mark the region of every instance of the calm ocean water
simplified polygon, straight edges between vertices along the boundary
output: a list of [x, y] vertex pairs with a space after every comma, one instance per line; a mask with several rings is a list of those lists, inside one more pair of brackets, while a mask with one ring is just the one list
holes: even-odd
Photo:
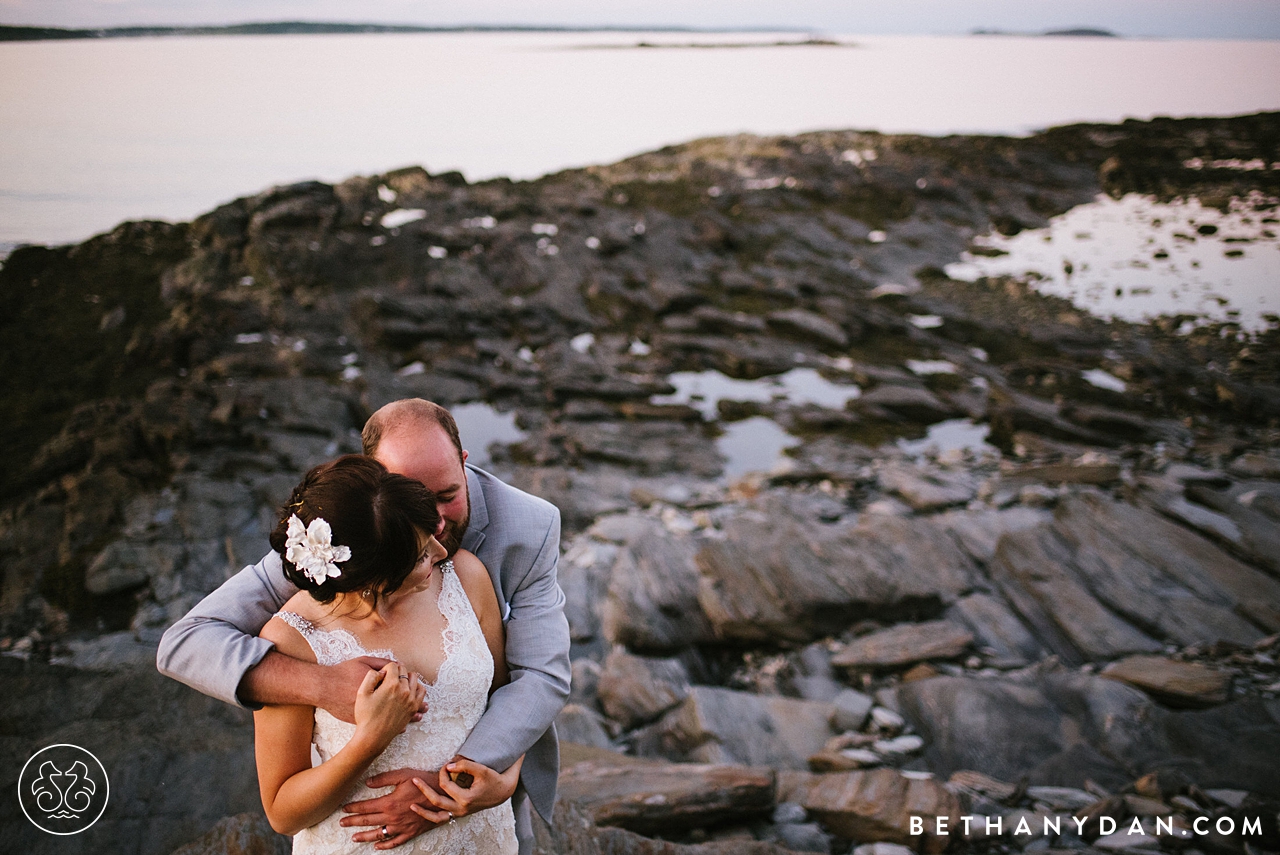
[[277, 184], [312, 178], [332, 181], [418, 163], [435, 172], [457, 168], [473, 180], [503, 175], [519, 178], [615, 159], [701, 136], [746, 132], [772, 134], [841, 127], [936, 134], [954, 132], [1024, 133], [1058, 123], [1167, 115], [1225, 115], [1280, 108], [1280, 42], [983, 37], [838, 37], [854, 46], [626, 49], [637, 42], [770, 42], [765, 35], [574, 34], [452, 34], [177, 38], [0, 44], [0, 252], [18, 242], [76, 242], [128, 218], [189, 219], [221, 202]]

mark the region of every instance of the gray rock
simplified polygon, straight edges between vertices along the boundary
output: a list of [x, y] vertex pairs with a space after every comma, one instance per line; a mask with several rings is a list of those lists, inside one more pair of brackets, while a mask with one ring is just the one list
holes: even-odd
[[1220, 803], [1234, 809], [1239, 808], [1248, 795], [1247, 791], [1235, 789], [1219, 788], [1211, 788], [1204, 791], [1206, 795]]
[[1041, 643], [1070, 662], [1112, 658], [1132, 652], [1153, 652], [1163, 649], [1161, 644], [1113, 613], [1095, 599], [1090, 589], [1073, 572], [1073, 553], [1050, 527], [1013, 533], [1001, 539], [990, 573], [1010, 603], [1031, 628]]
[[947, 621], [933, 621], [919, 624], [902, 624], [857, 638], [835, 654], [831, 663], [838, 668], [853, 670], [877, 670], [898, 668], [918, 662], [940, 659], [956, 658], [966, 651], [973, 641], [973, 635], [965, 629]]
[[845, 748], [838, 750], [827, 749], [809, 758], [808, 762], [810, 770], [814, 772], [828, 772], [849, 771], [882, 765], [885, 761], [884, 757], [872, 750], [863, 748]]
[[770, 820], [776, 824], [797, 824], [807, 822], [807, 813], [800, 804], [792, 802], [782, 802], [775, 807]]
[[701, 306], [694, 309], [691, 314], [696, 324], [696, 328], [718, 333], [749, 332], [762, 332], [767, 328], [764, 319], [739, 311], [732, 312], [709, 306]]
[[870, 770], [823, 774], [791, 773], [779, 779], [779, 798], [800, 803], [811, 816], [840, 837], [860, 842], [885, 842], [911, 845], [929, 853], [940, 853], [952, 838], [935, 836], [932, 821], [926, 821], [925, 835], [910, 835], [910, 817], [948, 817], [953, 829], [961, 811], [959, 800], [937, 781], [906, 776], [894, 769]]
[[[900, 731], [905, 726], [905, 721], [901, 714], [894, 709], [883, 706], [874, 706], [871, 711], [872, 722], [878, 730], [894, 732]], [[896, 707], [896, 694], [894, 703]], [[893, 694], [891, 689], [889, 694]]]
[[887, 384], [878, 386], [860, 397], [857, 402], [857, 409], [874, 416], [884, 413], [926, 423], [935, 422], [955, 414], [954, 408], [923, 387], [912, 385]]
[[1145, 833], [1137, 834], [1132, 834], [1126, 829], [1099, 838], [1092, 843], [1093, 847], [1105, 851], [1139, 849], [1159, 850], [1160, 842], [1157, 837]]
[[1228, 492], [1216, 490], [1207, 485], [1190, 485], [1187, 489], [1187, 497], [1215, 510], [1228, 519], [1238, 533], [1238, 541], [1231, 545], [1257, 565], [1269, 569], [1274, 573], [1280, 573], [1280, 520], [1264, 512], [1265, 501], [1257, 508], [1252, 507], [1252, 503], [1243, 503]]
[[803, 647], [798, 656], [798, 664], [804, 675], [818, 677], [830, 677], [835, 675], [831, 665], [831, 652], [825, 643], [816, 643]]
[[817, 526], [793, 516], [788, 504], [766, 500], [734, 514], [722, 524], [723, 539], [705, 540], [695, 558], [699, 574], [697, 600], [719, 639], [739, 643], [806, 642], [845, 630], [849, 614], [892, 614], [928, 603], [952, 603], [968, 586], [975, 566], [946, 532], [928, 520], [864, 516], [859, 522]]
[[714, 630], [700, 607], [698, 572], [694, 562], [698, 541], [691, 537], [672, 536], [659, 520], [651, 519], [637, 527], [635, 533], [619, 553], [611, 570], [609, 586], [603, 608], [603, 631], [609, 642], [640, 651], [677, 651], [715, 638]]
[[646, 837], [623, 828], [596, 825], [589, 805], [581, 806], [570, 800], [562, 798], [557, 800], [554, 821], [549, 825], [534, 815], [535, 842], [534, 855], [661, 855], [787, 855], [788, 851], [774, 843], [756, 840], [748, 833], [743, 837], [716, 839], [700, 844], [683, 845]]
[[1102, 676], [1121, 681], [1145, 691], [1154, 697], [1172, 705], [1185, 706], [1212, 706], [1227, 701], [1231, 680], [1229, 673], [1193, 662], [1180, 662], [1157, 656], [1131, 656], [1109, 665], [1101, 672]]
[[870, 448], [850, 442], [846, 439], [820, 435], [787, 452], [793, 461], [790, 471], [773, 476], [775, 482], [814, 482], [826, 479], [843, 482], [858, 481], [864, 471], [870, 472], [869, 465], [875, 458], [875, 452]]
[[76, 641], [69, 645], [73, 651], [68, 664], [78, 669], [94, 671], [147, 670], [155, 667], [157, 644], [139, 641], [131, 630], [103, 635], [89, 641]]
[[782, 844], [787, 850], [799, 852], [831, 853], [833, 841], [832, 835], [826, 833], [818, 823], [782, 824], [774, 830], [772, 837]]
[[808, 340], [815, 340], [826, 346], [844, 349], [849, 343], [848, 336], [840, 326], [823, 316], [803, 309], [791, 309], [771, 313], [766, 317], [770, 325], [790, 334], [800, 336]]
[[[1271, 793], [1278, 787], [1264, 757], [1280, 749], [1280, 734], [1271, 722], [1280, 711], [1276, 703], [1248, 697], [1206, 710], [1171, 711], [1156, 704], [1143, 692], [1114, 680], [1060, 670], [1020, 681], [945, 676], [902, 684], [896, 690], [905, 715], [926, 743], [923, 755], [930, 769], [943, 776], [968, 769], [1005, 781], [1027, 777], [1031, 784], [1082, 788], [1087, 778], [1114, 790], [1129, 784], [1137, 770], [1176, 768], [1204, 787], [1231, 786]], [[1222, 733], [1255, 733], [1249, 740], [1222, 739]]]
[[1228, 467], [1229, 472], [1240, 477], [1280, 480], [1280, 458], [1273, 454], [1251, 452], [1242, 455], [1234, 460]]
[[555, 725], [559, 738], [563, 741], [598, 748], [614, 750], [615, 747], [600, 715], [585, 707], [570, 703], [565, 706], [555, 719]]
[[1099, 800], [1096, 796], [1080, 789], [1069, 787], [1035, 786], [1027, 788], [1027, 796], [1039, 802], [1043, 802], [1053, 809], [1061, 811], [1075, 811], [1087, 807]]
[[[54, 743], [74, 743], [94, 753], [110, 776], [111, 806], [91, 829], [94, 850], [140, 855], [163, 855], [203, 835], [226, 817], [247, 813], [261, 817], [253, 749], [253, 729], [250, 713], [204, 696], [155, 672], [154, 659], [144, 667], [127, 667], [104, 671], [87, 671], [0, 656], [0, 716], [6, 723], [6, 764], [14, 783], [23, 763], [39, 749]], [[15, 800], [5, 814], [6, 849], [42, 855], [66, 855], [68, 839], [47, 835], [21, 817]], [[257, 852], [276, 852], [274, 842]]]
[[197, 839], [174, 850], [171, 855], [287, 855], [292, 851], [291, 839], [274, 831], [261, 811], [240, 814], [220, 820], [207, 832]]
[[826, 676], [810, 676], [800, 675], [792, 678], [791, 683], [797, 694], [805, 700], [825, 702], [833, 702], [843, 690], [842, 685], [832, 677]]
[[981, 650], [991, 665], [1004, 668], [1017, 667], [1037, 660], [1044, 654], [1042, 649], [1026, 626], [1001, 599], [988, 594], [976, 593], [961, 599], [948, 610], [947, 618], [968, 629], [975, 636], [975, 646]]
[[770, 812], [774, 804], [775, 779], [772, 770], [730, 765], [674, 764], [638, 760], [619, 755], [616, 760], [596, 754], [587, 761], [568, 764], [560, 776], [558, 797], [586, 811], [597, 824], [615, 826], [645, 833], [650, 833], [709, 826], [737, 819], [755, 819]]
[[1158, 627], [1163, 636], [1181, 645], [1226, 640], [1251, 644], [1260, 635], [1250, 621], [1273, 631], [1280, 630], [1280, 582], [1246, 566], [1202, 538], [1150, 512], [1130, 505], [1087, 495], [1067, 501], [1056, 515], [1056, 528], [1075, 553], [1075, 567], [1104, 604], [1137, 625]]
[[834, 711], [832, 705], [777, 696], [763, 696], [729, 689], [695, 686], [683, 702], [657, 722], [638, 732], [634, 743], [638, 754], [707, 763], [738, 763], [779, 768], [804, 769], [809, 756], [820, 751], [832, 734], [829, 722]]
[[672, 476], [646, 478], [620, 466], [598, 465], [587, 471], [561, 466], [516, 467], [507, 479], [512, 485], [545, 499], [560, 508], [565, 532], [579, 531], [590, 527], [598, 518], [633, 510], [639, 502], [634, 498], [637, 493], [659, 496], [673, 485]]
[[180, 548], [165, 545], [136, 543], [127, 541], [116, 541], [106, 546], [90, 563], [85, 572], [85, 589], [94, 594], [101, 595], [117, 593], [138, 587], [149, 580], [152, 572], [171, 573], [182, 555]]
[[629, 422], [565, 422], [555, 426], [552, 439], [568, 449], [572, 460], [600, 461], [629, 467], [643, 475], [657, 475], [665, 473], [687, 473], [706, 478], [713, 477], [721, 471], [721, 463], [712, 441], [700, 432], [680, 422], [633, 421]]
[[610, 653], [605, 662], [599, 681], [599, 694], [601, 705], [607, 715], [628, 729], [653, 720], [685, 699], [691, 688], [688, 672], [680, 660], [642, 657], [631, 654], [619, 649]]
[[601, 669], [600, 663], [588, 658], [577, 658], [572, 661], [571, 670], [571, 688], [569, 702], [578, 704], [591, 709], [598, 708], [598, 688]]
[[851, 855], [912, 855], [915, 851], [899, 844], [880, 842], [876, 843], [865, 844], [855, 847], [852, 851]]
[[571, 637], [575, 642], [586, 643], [602, 636], [601, 608], [609, 582], [613, 565], [620, 549], [616, 544], [602, 542], [588, 534], [577, 537], [567, 543], [567, 548], [557, 567], [557, 580], [565, 596], [565, 614], [569, 624]]
[[924, 747], [924, 741], [920, 736], [909, 734], [890, 739], [878, 740], [872, 745], [872, 749], [881, 756], [890, 757], [911, 755]]
[[1163, 495], [1152, 498], [1152, 505], [1167, 516], [1214, 539], [1236, 548], [1244, 548], [1245, 538], [1239, 526], [1230, 517], [1189, 501], [1181, 495]]
[[860, 731], [867, 720], [875, 701], [869, 696], [855, 690], [846, 688], [840, 691], [831, 701], [834, 708], [832, 723], [835, 730], [842, 731]]
[[968, 502], [976, 495], [977, 486], [967, 473], [949, 473], [938, 470], [926, 470], [895, 463], [884, 466], [879, 473], [880, 486], [885, 490], [899, 495], [918, 512], [926, 512]]
[[1038, 527], [1051, 522], [1052, 515], [1046, 511], [1023, 507], [1015, 507], [1002, 510], [949, 511], [938, 517], [938, 522], [957, 539], [966, 552], [975, 560], [985, 565], [993, 560], [999, 539], [1006, 534]]

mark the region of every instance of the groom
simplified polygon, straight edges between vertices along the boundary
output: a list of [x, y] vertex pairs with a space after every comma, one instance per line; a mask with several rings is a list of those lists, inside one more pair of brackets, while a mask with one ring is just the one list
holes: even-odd
[[[570, 684], [569, 631], [563, 612], [564, 596], [556, 581], [560, 527], [559, 513], [553, 505], [509, 486], [485, 471], [467, 465], [454, 418], [442, 407], [421, 399], [404, 399], [384, 406], [369, 419], [363, 431], [364, 452], [397, 473], [420, 481], [436, 494], [445, 529], [438, 537], [451, 555], [462, 547], [476, 554], [488, 568], [503, 614], [510, 682], [492, 694], [488, 708], [459, 751], [459, 762], [479, 764], [470, 790], [449, 786], [465, 814], [491, 807], [513, 796], [521, 855], [533, 852], [530, 803], [548, 823], [552, 815], [559, 765], [558, 744], [553, 722], [568, 697]], [[322, 708], [348, 722], [353, 722], [356, 691], [368, 670], [381, 666], [380, 660], [360, 659], [329, 667], [288, 658], [256, 634], [297, 590], [284, 577], [275, 551], [221, 585], [164, 634], [157, 657], [159, 671], [215, 698], [251, 708], [266, 704], [296, 704]], [[439, 807], [427, 802], [412, 780], [438, 781], [438, 771], [405, 769], [380, 774], [366, 782], [372, 787], [396, 787], [386, 796], [350, 804], [343, 825], [367, 827], [352, 839], [391, 849], [435, 825], [410, 808], [415, 803], [438, 816]], [[505, 773], [523, 753], [525, 760], [518, 776]]]

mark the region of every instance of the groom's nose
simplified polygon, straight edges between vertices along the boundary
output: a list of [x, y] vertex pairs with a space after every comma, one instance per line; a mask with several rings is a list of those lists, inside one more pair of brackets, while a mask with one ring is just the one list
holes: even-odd
[[446, 522], [445, 518], [442, 515], [439, 519], [434, 535], [435, 537], [439, 538], [445, 530]]

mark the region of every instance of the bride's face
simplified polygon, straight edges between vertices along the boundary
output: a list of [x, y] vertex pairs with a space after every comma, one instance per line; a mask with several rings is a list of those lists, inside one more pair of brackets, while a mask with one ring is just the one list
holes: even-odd
[[405, 590], [411, 590], [419, 586], [425, 585], [430, 579], [435, 565], [442, 560], [447, 557], [447, 551], [434, 535], [419, 532], [420, 551], [418, 560], [410, 574], [406, 579], [402, 586]]

